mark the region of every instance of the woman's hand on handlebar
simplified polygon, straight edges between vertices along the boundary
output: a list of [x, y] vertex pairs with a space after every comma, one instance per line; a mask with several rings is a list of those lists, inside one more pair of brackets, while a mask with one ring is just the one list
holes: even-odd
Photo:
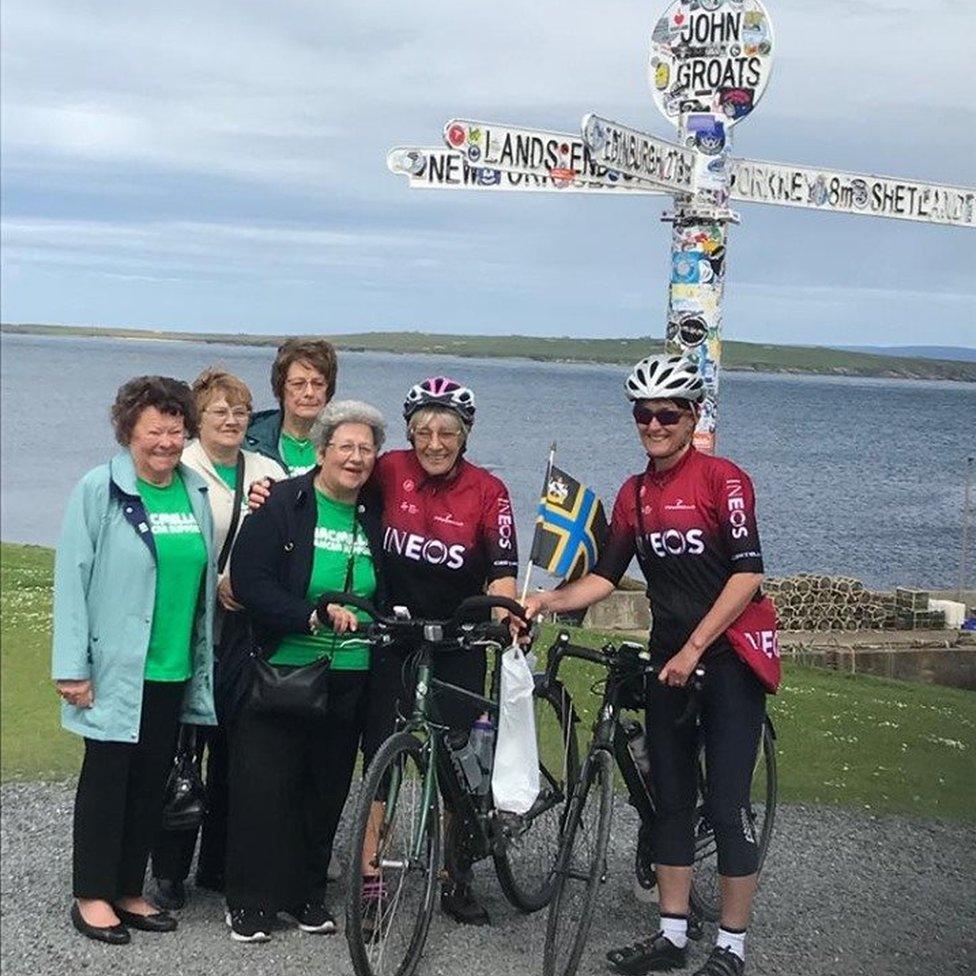
[[697, 666], [701, 653], [689, 644], [685, 644], [680, 651], [671, 657], [661, 669], [658, 675], [658, 680], [662, 683], [674, 687], [684, 687]]
[[[341, 634], [358, 630], [359, 621], [354, 613], [338, 604], [328, 603], [324, 609], [329, 625], [334, 633]], [[326, 625], [321, 619], [322, 611], [321, 606], [313, 613], [311, 622], [313, 631]]]

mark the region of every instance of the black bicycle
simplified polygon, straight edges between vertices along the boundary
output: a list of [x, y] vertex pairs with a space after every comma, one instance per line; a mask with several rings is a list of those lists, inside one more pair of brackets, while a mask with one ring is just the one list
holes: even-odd
[[[620, 714], [625, 709], [644, 709], [646, 681], [658, 673], [645, 646], [633, 643], [606, 644], [599, 651], [572, 645], [568, 633], [561, 632], [549, 651], [543, 683], [556, 682], [559, 665], [564, 658], [577, 658], [607, 668], [607, 675], [593, 689], [602, 685], [602, 701], [595, 720], [592, 739], [570, 802], [555, 867], [555, 888], [549, 907], [543, 965], [544, 976], [574, 976], [588, 936], [599, 886], [607, 877], [607, 854], [612, 814], [615, 763], [627, 789], [629, 802], [636, 808], [642, 823], [635, 868], [643, 885], [653, 885], [653, 851], [646, 845], [657, 807], [649, 783], [631, 752], [630, 743], [643, 730]], [[717, 921], [720, 908], [715, 838], [704, 804], [707, 773], [702, 746], [699, 755], [695, 834], [696, 849], [691, 896], [692, 918], [688, 934], [701, 936], [701, 920]], [[773, 727], [767, 716], [754, 772], [749, 814], [759, 846], [759, 869], [765, 861], [775, 818], [777, 785]], [[696, 721], [704, 674], [700, 668], [692, 678], [688, 706], [678, 722]]]
[[[414, 698], [411, 716], [399, 718], [396, 731], [380, 747], [366, 772], [355, 807], [350, 860], [351, 880], [346, 912], [346, 937], [356, 976], [410, 976], [422, 956], [434, 908], [441, 853], [440, 793], [451, 807], [454, 854], [470, 865], [491, 856], [502, 890], [513, 906], [527, 913], [547, 906], [555, 885], [554, 866], [567, 803], [579, 775], [579, 756], [571, 701], [556, 679], [539, 683], [535, 695], [535, 714], [539, 753], [540, 793], [530, 809], [520, 816], [495, 809], [490, 787], [492, 745], [481, 753], [480, 761], [466, 745], [455, 741], [440, 716], [438, 702], [444, 695], [459, 699], [497, 720], [502, 649], [510, 643], [508, 625], [470, 618], [497, 607], [524, 619], [524, 609], [512, 600], [491, 595], [466, 599], [450, 620], [438, 621], [384, 616], [363, 599], [338, 593], [322, 596], [324, 602], [356, 606], [374, 618], [362, 634], [374, 645], [394, 642], [411, 651], [404, 665], [414, 672]], [[489, 698], [434, 678], [433, 656], [481, 646], [496, 650]], [[359, 866], [363, 865], [370, 877], [366, 883]], [[364, 883], [371, 885], [364, 899]]]

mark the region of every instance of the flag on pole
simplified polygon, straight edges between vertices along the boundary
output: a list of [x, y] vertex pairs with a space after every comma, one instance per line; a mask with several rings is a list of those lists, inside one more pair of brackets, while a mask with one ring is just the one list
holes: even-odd
[[602, 504], [593, 491], [554, 465], [552, 451], [538, 509], [530, 562], [570, 582], [586, 574], [596, 563], [607, 534], [608, 526]]

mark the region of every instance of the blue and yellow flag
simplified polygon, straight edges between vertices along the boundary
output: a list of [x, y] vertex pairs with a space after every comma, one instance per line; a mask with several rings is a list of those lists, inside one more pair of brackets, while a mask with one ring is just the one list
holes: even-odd
[[539, 506], [530, 558], [532, 563], [570, 582], [586, 574], [596, 563], [607, 534], [608, 527], [602, 504], [593, 491], [550, 463]]

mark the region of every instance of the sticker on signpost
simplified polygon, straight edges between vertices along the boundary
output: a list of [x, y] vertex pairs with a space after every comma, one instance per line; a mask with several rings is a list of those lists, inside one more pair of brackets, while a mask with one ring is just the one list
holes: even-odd
[[674, 0], [657, 22], [652, 33], [648, 66], [649, 84], [655, 104], [668, 120], [679, 126], [681, 117], [693, 113], [708, 113], [722, 116], [730, 127], [750, 113], [759, 101], [768, 83], [772, 63], [773, 37], [771, 21], [760, 0]]

